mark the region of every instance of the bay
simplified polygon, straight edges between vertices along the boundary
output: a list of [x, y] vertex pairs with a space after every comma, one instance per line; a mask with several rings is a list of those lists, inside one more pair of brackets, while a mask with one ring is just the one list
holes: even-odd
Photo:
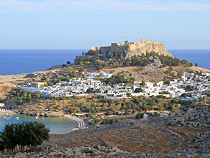
[[36, 117], [32, 116], [19, 115], [15, 114], [11, 116], [7, 115], [5, 114], [7, 113], [0, 113], [0, 130], [1, 132], [5, 125], [5, 124], [18, 123], [29, 121], [37, 121], [45, 124], [47, 128], [48, 126], [50, 130], [50, 134], [64, 134], [68, 133], [72, 131], [72, 129], [76, 127], [75, 122], [66, 118], [52, 117], [40, 117], [36, 119]]

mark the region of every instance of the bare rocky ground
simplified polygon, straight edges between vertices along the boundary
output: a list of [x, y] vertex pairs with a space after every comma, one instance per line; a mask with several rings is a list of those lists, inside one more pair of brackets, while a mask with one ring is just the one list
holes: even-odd
[[14, 75], [0, 75], [0, 80], [1, 84], [5, 83], [9, 83], [14, 84], [16, 85], [24, 82], [28, 80], [29, 79], [35, 79], [37, 80], [42, 78], [43, 77], [50, 78], [54, 78], [59, 76], [63, 74], [66, 74], [64, 73], [68, 71], [67, 70], [63, 68], [57, 68], [55, 69], [45, 70], [32, 73], [26, 73]]
[[51, 157], [55, 158], [60, 157], [169, 157], [192, 157], [196, 158], [201, 157], [210, 157], [210, 138], [209, 129], [210, 121], [209, 119], [210, 109], [208, 105], [199, 109], [189, 109], [187, 112], [181, 113], [179, 115], [149, 120], [143, 120], [129, 119], [121, 120], [110, 126], [99, 128], [92, 128], [75, 131], [67, 134], [57, 135], [51, 135], [50, 140], [43, 143], [37, 151], [29, 152], [20, 152], [13, 155], [13, 157], [19, 158], [26, 157], [42, 158], [47, 157]]
[[[170, 79], [170, 76], [166, 73], [166, 69], [167, 71], [168, 67], [163, 68], [159, 68], [154, 66], [149, 66], [141, 67], [134, 66], [130, 67], [126, 67], [110, 68], [106, 68], [101, 71], [108, 73], [112, 72], [112, 74], [116, 74], [119, 72], [125, 72], [126, 76], [130, 77], [134, 77], [136, 81], [140, 81], [144, 80], [145, 81], [160, 81], [165, 79]], [[178, 71], [179, 72], [194, 72], [196, 71], [201, 72], [199, 71], [205, 72], [209, 72], [209, 70], [204, 68], [197, 67], [191, 66], [193, 67], [175, 66], [177, 67], [173, 67], [173, 71], [176, 75]], [[95, 72], [94, 70], [93, 72]]]

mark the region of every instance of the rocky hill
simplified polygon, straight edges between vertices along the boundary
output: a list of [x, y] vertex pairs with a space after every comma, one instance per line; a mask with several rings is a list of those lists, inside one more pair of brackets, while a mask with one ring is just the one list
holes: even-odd
[[140, 55], [145, 54], [147, 52], [154, 52], [159, 54], [160, 55], [168, 56], [173, 57], [173, 56], [164, 45], [163, 42], [154, 42], [151, 40], [152, 41], [147, 41], [143, 39], [141, 39], [141, 43], [128, 43], [129, 45], [126, 55], [126, 57], [131, 57], [135, 55], [137, 56]]
[[[107, 55], [108, 53], [112, 53], [123, 52], [123, 57], [124, 55], [125, 59], [129, 57], [130, 58], [136, 55], [137, 56], [142, 56], [140, 55], [145, 54], [148, 52], [152, 52], [160, 54], [158, 55], [170, 56], [168, 57], [173, 57], [173, 56], [164, 45], [163, 42], [159, 42], [147, 41], [143, 39], [141, 39], [141, 42], [131, 42], [125, 41], [125, 43], [111, 43], [111, 46], [102, 46], [104, 47], [96, 46], [97, 47], [91, 46], [90, 51], [92, 55], [93, 53], [96, 58], [98, 54], [102, 54], [105, 61], [107, 59]], [[75, 59], [74, 63], [78, 65], [78, 61], [85, 61], [88, 56], [77, 56]], [[88, 53], [87, 55], [89, 55]]]

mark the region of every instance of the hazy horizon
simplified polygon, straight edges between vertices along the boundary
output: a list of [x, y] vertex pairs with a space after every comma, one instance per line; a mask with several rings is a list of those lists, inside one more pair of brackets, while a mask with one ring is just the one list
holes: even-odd
[[[42, 49], [36, 48], [38, 49], [34, 48], [18, 48], [20, 49], [13, 48], [15, 49], [11, 48], [5, 48], [1, 49], [0, 47], [0, 50], [83, 50], [83, 51], [87, 50], [87, 51], [91, 48], [87, 49], [89, 48], [68, 48], [64, 49], [60, 48], [56, 49], [58, 48], [52, 48], [54, 49], [50, 48], [40, 48]], [[171, 50], [210, 50], [210, 48], [204, 49], [200, 48], [202, 49], [198, 49], [186, 48], [182, 49], [182, 48], [175, 49], [177, 48], [166, 48], [170, 51]]]

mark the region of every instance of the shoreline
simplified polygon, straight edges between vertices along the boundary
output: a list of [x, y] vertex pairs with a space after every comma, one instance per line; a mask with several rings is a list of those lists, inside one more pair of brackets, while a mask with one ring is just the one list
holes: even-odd
[[73, 128], [72, 131], [86, 128], [86, 126], [85, 122], [81, 119], [75, 116], [69, 115], [65, 115], [62, 117], [75, 121], [77, 123], [76, 128]]
[[[55, 117], [65, 118], [69, 120], [72, 120], [75, 124], [75, 128], [71, 129], [73, 130], [69, 132], [73, 132], [73, 131], [86, 128], [86, 125], [84, 121], [82, 120], [84, 119], [81, 119], [75, 116], [62, 114], [61, 116], [57, 116]], [[31, 116], [29, 115], [21, 114], [11, 110], [4, 109], [0, 109], [0, 113], [10, 113], [11, 115], [15, 114], [27, 116]], [[51, 116], [46, 116], [49, 117], [54, 118]], [[40, 116], [43, 117], [47, 117], [45, 116]]]

